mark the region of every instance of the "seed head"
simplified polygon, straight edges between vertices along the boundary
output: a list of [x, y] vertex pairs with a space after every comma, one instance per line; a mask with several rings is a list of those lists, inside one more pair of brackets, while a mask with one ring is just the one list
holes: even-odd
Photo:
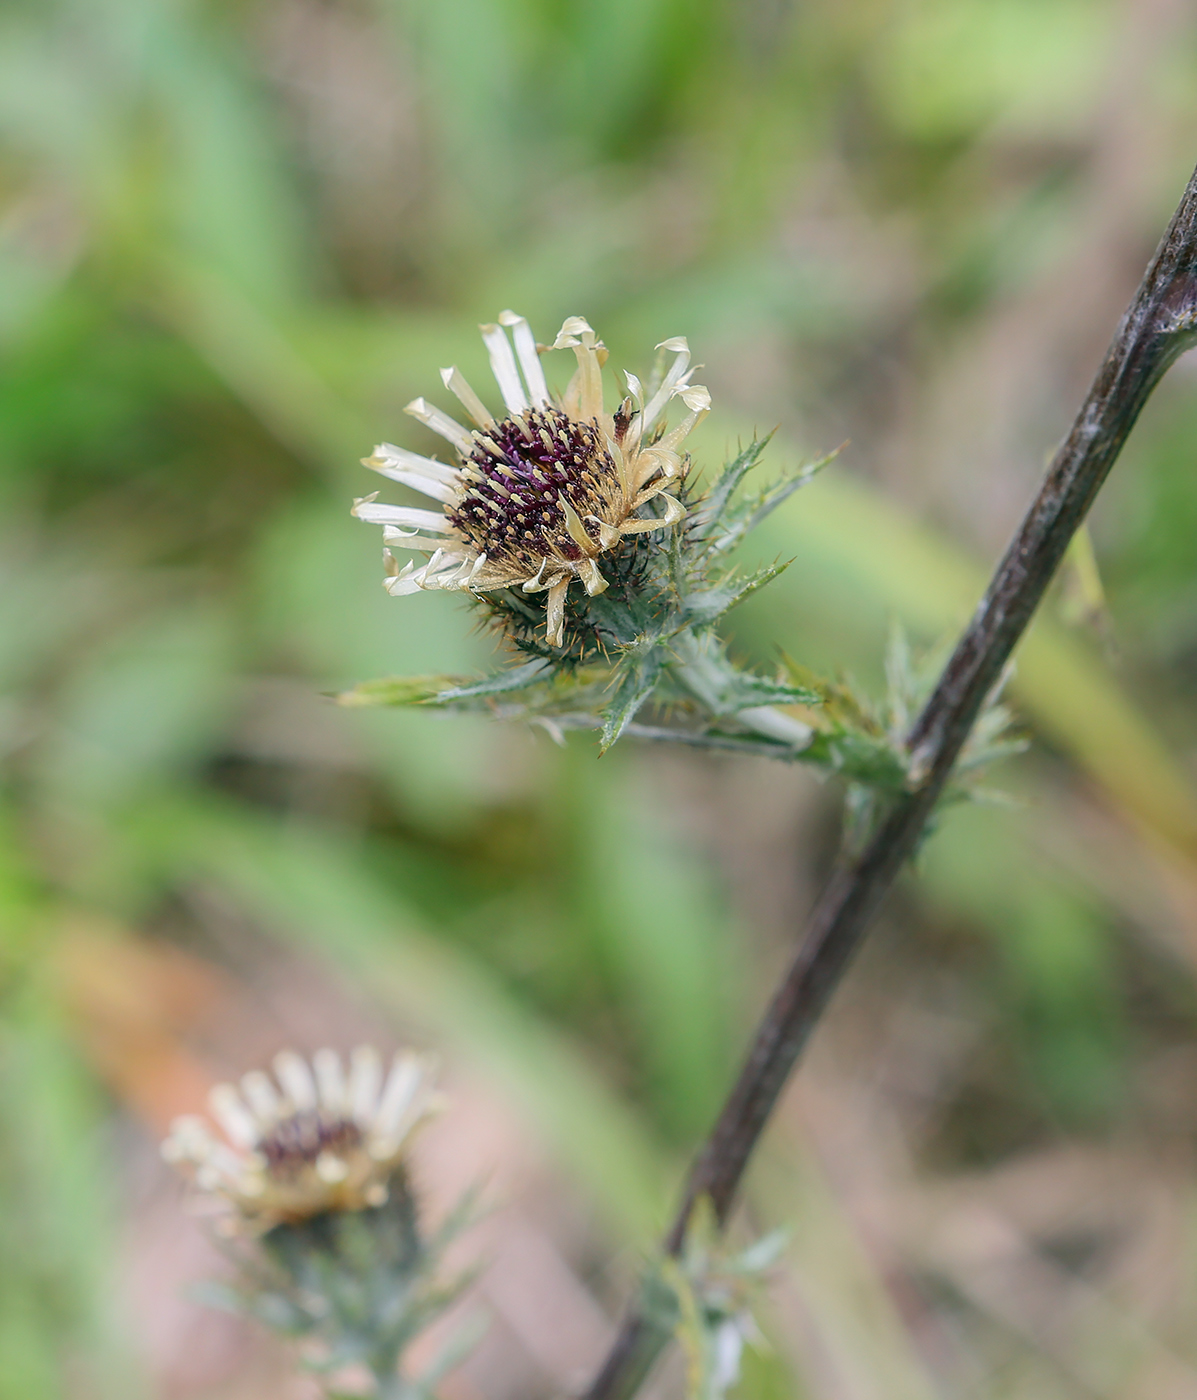
[[[589, 325], [579, 317], [567, 318], [551, 349], [573, 348], [578, 368], [559, 402], [549, 394], [535, 341], [525, 319], [508, 311], [494, 324], [480, 327], [507, 414], [497, 420], [455, 367], [441, 371], [444, 384], [457, 397], [475, 426], [469, 430], [420, 397], [406, 410], [450, 443], [456, 456], [453, 466], [383, 443], [363, 464], [442, 503], [439, 511], [388, 506], [372, 495], [354, 503], [355, 516], [384, 526], [384, 543], [428, 554], [424, 563], [399, 566], [387, 548], [385, 586], [394, 596], [437, 587], [483, 593], [510, 588], [546, 595], [546, 642], [563, 646], [565, 593], [576, 579], [592, 597], [609, 586], [598, 561], [629, 536], [669, 528], [684, 518], [684, 507], [665, 488], [682, 479], [688, 463], [678, 450], [683, 439], [710, 408], [707, 389], [690, 383], [690, 353], [685, 339], [668, 340], [656, 348], [675, 356], [659, 387], [646, 401], [638, 378], [627, 374], [628, 393], [613, 414], [603, 410], [602, 368], [608, 353]], [[666, 433], [662, 416], [672, 398], [680, 396], [689, 413], [678, 427]], [[664, 512], [642, 515], [642, 508], [659, 498]]]
[[293, 1051], [282, 1051], [274, 1060], [275, 1079], [258, 1070], [244, 1075], [239, 1086], [220, 1084], [209, 1093], [209, 1107], [224, 1137], [217, 1136], [206, 1119], [192, 1115], [176, 1119], [162, 1148], [163, 1157], [190, 1176], [201, 1194], [224, 1207], [222, 1227], [227, 1233], [262, 1233], [281, 1223], [296, 1224], [324, 1212], [358, 1210], [384, 1204], [417, 1128], [440, 1109], [443, 1098], [433, 1090], [431, 1061], [408, 1050], [397, 1054], [384, 1084], [382, 1062], [372, 1046], [360, 1046], [352, 1054], [347, 1076], [335, 1051], [319, 1050], [310, 1063]]

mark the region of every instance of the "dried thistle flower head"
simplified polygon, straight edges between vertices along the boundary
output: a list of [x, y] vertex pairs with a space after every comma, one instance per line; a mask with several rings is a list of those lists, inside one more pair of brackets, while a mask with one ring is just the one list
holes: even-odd
[[[690, 351], [684, 338], [669, 339], [656, 348], [675, 357], [659, 385], [647, 396], [636, 376], [626, 375], [628, 392], [613, 414], [603, 408], [602, 368], [608, 353], [585, 319], [568, 317], [550, 349], [573, 348], [578, 367], [559, 402], [550, 395], [532, 332], [524, 318], [506, 310], [497, 323], [480, 327], [506, 413], [496, 419], [456, 367], [442, 370], [442, 379], [475, 425], [470, 430], [419, 397], [405, 410], [450, 442], [457, 459], [453, 466], [383, 443], [363, 464], [442, 503], [439, 511], [379, 504], [375, 495], [356, 501], [352, 512], [362, 520], [383, 525], [385, 544], [430, 553], [425, 562], [401, 567], [386, 549], [387, 590], [396, 596], [424, 589], [454, 589], [480, 593], [517, 587], [527, 594], [546, 592], [546, 641], [555, 648], [563, 645], [565, 597], [576, 579], [593, 598], [609, 586], [598, 561], [629, 536], [667, 528], [684, 518], [684, 506], [665, 489], [684, 476], [686, 464], [678, 448], [710, 406], [707, 389], [691, 384]], [[689, 412], [673, 431], [665, 431], [664, 412], [673, 397], [680, 397]], [[640, 509], [660, 497], [664, 513], [640, 516]]]
[[221, 1225], [229, 1233], [262, 1233], [280, 1224], [296, 1224], [328, 1211], [351, 1211], [384, 1205], [416, 1129], [441, 1108], [443, 1099], [434, 1089], [430, 1059], [407, 1050], [397, 1053], [385, 1082], [381, 1059], [373, 1046], [360, 1046], [352, 1052], [347, 1075], [336, 1051], [320, 1049], [309, 1062], [293, 1051], [283, 1051], [274, 1059], [275, 1080], [260, 1070], [247, 1073], [237, 1086], [222, 1083], [211, 1090], [209, 1105], [223, 1138], [201, 1116], [178, 1117], [161, 1149], [164, 1158], [187, 1172], [202, 1193], [230, 1208]]

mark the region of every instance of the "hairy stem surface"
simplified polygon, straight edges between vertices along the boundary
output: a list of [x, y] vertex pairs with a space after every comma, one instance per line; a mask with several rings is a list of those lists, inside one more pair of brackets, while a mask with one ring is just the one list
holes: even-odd
[[[878, 907], [917, 843], [986, 699], [1030, 621], [1071, 540], [1105, 480], [1145, 402], [1169, 366], [1197, 340], [1197, 177], [1195, 173], [1133, 300], [1122, 319], [1104, 363], [976, 611], [909, 736], [910, 776], [907, 792], [893, 802], [860, 856], [838, 868], [813, 910], [805, 936], [760, 1025], [745, 1064], [707, 1140], [693, 1162], [680, 1208], [663, 1244], [667, 1254], [680, 1253], [697, 1200], [709, 1194], [720, 1222], [727, 1219], [748, 1161], [791, 1070]], [[635, 1393], [668, 1339], [633, 1306], [586, 1400], [624, 1400]]]

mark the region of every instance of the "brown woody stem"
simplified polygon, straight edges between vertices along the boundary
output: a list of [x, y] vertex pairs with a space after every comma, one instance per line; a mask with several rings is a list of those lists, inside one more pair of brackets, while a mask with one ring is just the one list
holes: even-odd
[[[721, 1223], [727, 1219], [751, 1154], [793, 1066], [862, 939], [871, 918], [917, 844], [975, 722], [1153, 389], [1176, 358], [1197, 340], [1197, 177], [1195, 173], [1115, 336], [1104, 363], [976, 611], [906, 741], [910, 758], [908, 790], [893, 802], [860, 856], [838, 868], [813, 910], [805, 937], [761, 1022], [745, 1064], [707, 1140], [693, 1162], [679, 1211], [663, 1243], [667, 1254], [680, 1253], [697, 1200], [709, 1195]], [[634, 1305], [585, 1400], [625, 1400], [636, 1392], [668, 1340]]]

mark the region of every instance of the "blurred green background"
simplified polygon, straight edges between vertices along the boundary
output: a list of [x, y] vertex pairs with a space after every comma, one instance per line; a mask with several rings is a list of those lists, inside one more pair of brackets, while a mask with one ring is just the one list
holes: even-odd
[[[1197, 21], [1182, 0], [5, 0], [0, 9], [0, 1142], [0, 1399], [311, 1395], [262, 1341], [183, 1302], [184, 1285], [216, 1267], [155, 1157], [155, 1137], [212, 1079], [258, 1064], [281, 1045], [400, 1038], [440, 1048], [459, 1104], [429, 1177], [502, 1181], [495, 1264], [478, 1287], [499, 1321], [446, 1397], [560, 1395], [585, 1372], [721, 1095], [836, 846], [840, 793], [799, 771], [621, 746], [611, 754], [458, 718], [336, 710], [326, 694], [375, 675], [479, 670], [494, 651], [460, 600], [383, 595], [377, 534], [347, 515], [375, 441], [434, 446], [400, 408], [451, 363], [488, 386], [476, 324], [513, 305], [547, 341], [567, 313], [590, 318], [620, 366], [643, 371], [658, 340], [689, 336], [716, 409], [691, 441], [700, 467], [777, 423], [776, 463], [850, 443], [832, 469], [790, 501], [752, 548], [794, 563], [736, 616], [738, 651], [762, 661], [784, 652], [877, 690], [891, 621], [931, 647], [960, 626], [1074, 409], [1197, 157]], [[1148, 408], [1092, 522], [1104, 597], [1074, 563], [1023, 651], [1013, 693], [1033, 750], [993, 777], [1013, 802], [950, 812], [855, 968], [767, 1142], [748, 1194], [755, 1226], [790, 1223], [794, 1242], [761, 1317], [773, 1350], [750, 1359], [739, 1395], [836, 1400], [1197, 1395], [1197, 786], [1197, 471], [1197, 379], [1183, 360]]]

